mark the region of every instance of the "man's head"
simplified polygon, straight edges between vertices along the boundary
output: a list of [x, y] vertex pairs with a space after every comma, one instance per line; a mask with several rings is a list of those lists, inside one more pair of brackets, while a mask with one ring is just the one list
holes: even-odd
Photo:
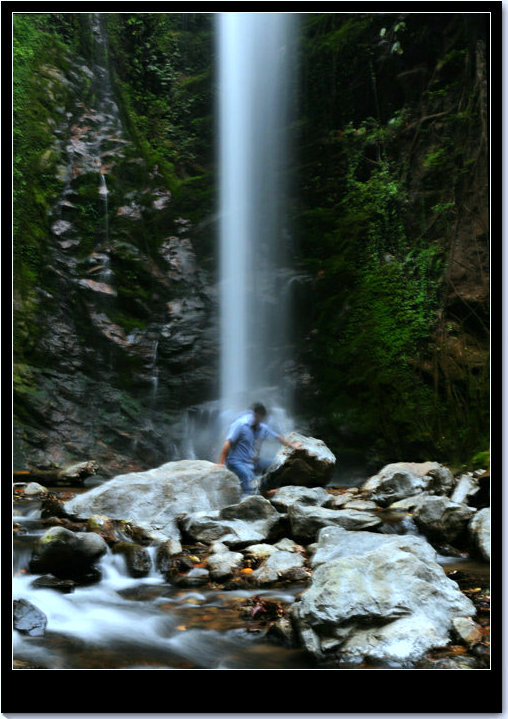
[[267, 416], [267, 411], [264, 405], [260, 403], [254, 403], [251, 408], [254, 413], [255, 419], [255, 423], [257, 424], [264, 421]]

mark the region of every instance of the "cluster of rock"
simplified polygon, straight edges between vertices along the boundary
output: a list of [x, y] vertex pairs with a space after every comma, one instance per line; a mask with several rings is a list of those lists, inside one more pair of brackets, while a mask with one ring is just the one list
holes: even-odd
[[[448, 469], [436, 463], [388, 465], [361, 487], [345, 490], [315, 486], [317, 476], [329, 479], [330, 462], [328, 456], [319, 473], [312, 448], [307, 455], [306, 440], [298, 450], [283, 450], [285, 457], [310, 468], [309, 486], [305, 486], [305, 471], [298, 472], [298, 485], [287, 484], [261, 495], [242, 498], [239, 480], [224, 467], [201, 461], [171, 462], [151, 471], [121, 475], [63, 504], [61, 518], [38, 540], [29, 569], [68, 581], [89, 581], [99, 558], [109, 550], [124, 555], [131, 576], [146, 576], [153, 567], [148, 545], [156, 545], [155, 568], [172, 584], [187, 586], [222, 584], [225, 588], [267, 586], [283, 582], [302, 583], [303, 590], [288, 614], [271, 629], [278, 639], [295, 646], [302, 646], [320, 662], [390, 662], [400, 667], [416, 661], [432, 648], [445, 646], [453, 636], [478, 637], [481, 630], [474, 622], [475, 607], [438, 563], [435, 546], [451, 543], [489, 561], [490, 510], [465, 503], [478, 494], [479, 477], [469, 474], [456, 480]], [[420, 535], [386, 533], [384, 519], [387, 512], [411, 515]], [[274, 465], [280, 477], [284, 462], [279, 455]], [[284, 481], [291, 481], [291, 473], [285, 468]], [[183, 550], [192, 546], [195, 555]]]
[[448, 468], [433, 462], [420, 463], [398, 463], [388, 465], [363, 485], [362, 492], [370, 495], [371, 499], [381, 506], [394, 510], [403, 510], [410, 511], [415, 523], [423, 534], [434, 543], [447, 542], [470, 546], [474, 551], [479, 552], [485, 561], [490, 561], [490, 495], [482, 479], [490, 480], [488, 473], [481, 470], [471, 473], [465, 473], [456, 479]]

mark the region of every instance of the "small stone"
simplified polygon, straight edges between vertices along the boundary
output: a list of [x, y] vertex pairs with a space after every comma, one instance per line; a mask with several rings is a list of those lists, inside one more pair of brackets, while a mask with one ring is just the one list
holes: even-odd
[[222, 553], [230, 551], [229, 550], [229, 549], [224, 543], [220, 542], [214, 542], [210, 547], [210, 553], [213, 554], [218, 554]]
[[208, 583], [210, 578], [210, 574], [207, 569], [195, 567], [189, 571], [186, 575], [174, 578], [174, 582], [177, 586], [186, 587], [192, 587], [201, 586]]
[[48, 489], [39, 484], [35, 482], [31, 482], [25, 487], [24, 494], [27, 496], [42, 494], [48, 494]]
[[356, 499], [358, 500], [353, 500], [348, 502], [344, 505], [344, 509], [350, 509], [362, 511], [367, 511], [376, 510], [377, 506], [375, 502], [368, 500], [362, 500]]
[[76, 582], [69, 579], [61, 579], [48, 575], [37, 578], [31, 585], [36, 588], [52, 589], [64, 593], [69, 593], [73, 592], [76, 586]]
[[459, 640], [470, 646], [481, 641], [483, 637], [483, 634], [480, 626], [473, 621], [470, 617], [456, 617], [451, 620], [453, 630], [458, 640]]
[[279, 550], [291, 552], [303, 552], [305, 551], [303, 546], [298, 544], [292, 540], [288, 538], [284, 538], [275, 543], [274, 547]]
[[265, 559], [273, 554], [277, 549], [273, 545], [269, 544], [262, 543], [258, 544], [251, 545], [245, 549], [245, 553], [252, 557], [256, 559]]
[[22, 599], [14, 600], [13, 607], [13, 620], [14, 628], [22, 633], [32, 636], [40, 636], [44, 635], [47, 623], [47, 618], [45, 614], [28, 600]]

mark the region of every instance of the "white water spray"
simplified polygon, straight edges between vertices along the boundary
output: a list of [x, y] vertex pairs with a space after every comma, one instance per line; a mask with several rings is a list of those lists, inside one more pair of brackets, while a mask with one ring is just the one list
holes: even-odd
[[286, 341], [287, 310], [281, 278], [286, 260], [286, 193], [287, 131], [289, 100], [289, 72], [293, 64], [291, 57], [291, 13], [220, 13], [218, 18], [220, 99], [219, 104], [220, 181], [221, 365], [221, 398], [223, 409], [232, 411], [241, 409], [254, 398], [262, 398], [263, 390], [270, 387], [270, 405], [283, 386], [283, 366]]

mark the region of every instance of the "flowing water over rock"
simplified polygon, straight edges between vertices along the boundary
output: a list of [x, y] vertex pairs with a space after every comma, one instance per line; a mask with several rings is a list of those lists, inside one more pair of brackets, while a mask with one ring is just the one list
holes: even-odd
[[205, 588], [179, 588], [167, 583], [159, 572], [153, 569], [147, 577], [138, 580], [129, 576], [124, 557], [109, 552], [100, 560], [101, 581], [91, 586], [78, 586], [69, 594], [54, 589], [34, 588], [32, 583], [39, 578], [27, 571], [33, 542], [43, 532], [36, 501], [25, 504], [17, 503], [16, 523], [25, 533], [14, 537], [14, 599], [30, 601], [47, 616], [45, 636], [29, 636], [15, 629], [13, 646], [14, 666], [53, 669], [186, 669], [313, 668], [313, 663], [302, 650], [290, 649], [275, 645], [266, 638], [264, 630], [250, 618], [249, 607], [253, 596], [290, 606], [294, 601], [300, 587], [277, 590], [267, 589], [228, 591]]

